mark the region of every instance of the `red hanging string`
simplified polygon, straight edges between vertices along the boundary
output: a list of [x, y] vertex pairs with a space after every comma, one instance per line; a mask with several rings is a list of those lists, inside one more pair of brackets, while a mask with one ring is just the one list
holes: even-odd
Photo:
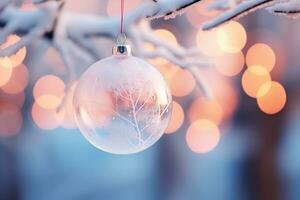
[[121, 0], [121, 17], [120, 32], [123, 33], [124, 33], [124, 0]]

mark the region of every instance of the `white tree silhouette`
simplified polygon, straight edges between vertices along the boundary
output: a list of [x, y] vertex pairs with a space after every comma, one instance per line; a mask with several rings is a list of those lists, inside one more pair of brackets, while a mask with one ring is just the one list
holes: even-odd
[[[136, 138], [138, 142], [138, 146], [142, 146], [148, 143], [160, 130], [158, 130], [163, 119], [164, 115], [170, 108], [170, 103], [163, 105], [160, 104], [157, 96], [158, 94], [156, 90], [153, 86], [152, 81], [148, 80], [136, 80], [140, 84], [122, 83], [113, 89], [115, 100], [115, 104], [114, 111], [115, 115], [134, 128], [136, 132], [135, 138]], [[125, 111], [123, 104], [127, 104]]]

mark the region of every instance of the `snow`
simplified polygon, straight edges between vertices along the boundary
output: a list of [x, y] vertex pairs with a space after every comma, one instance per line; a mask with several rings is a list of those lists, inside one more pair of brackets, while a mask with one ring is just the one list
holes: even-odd
[[204, 30], [207, 30], [213, 28], [230, 20], [235, 20], [248, 14], [257, 10], [258, 9], [269, 6], [270, 4], [274, 2], [274, 0], [246, 0], [248, 1], [243, 1], [243, 2], [236, 6], [232, 9], [222, 14], [212, 21], [204, 24], [203, 27]]
[[280, 15], [284, 15], [288, 17], [295, 18], [299, 17], [300, 13], [300, 4], [299, 0], [290, 0], [290, 1], [282, 3], [275, 4], [275, 5], [268, 8], [266, 9], [272, 13], [278, 14]]

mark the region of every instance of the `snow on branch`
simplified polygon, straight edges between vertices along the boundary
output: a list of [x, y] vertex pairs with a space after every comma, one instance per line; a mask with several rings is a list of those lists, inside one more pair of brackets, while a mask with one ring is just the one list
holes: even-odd
[[184, 9], [190, 6], [200, 2], [204, 0], [153, 0], [156, 4], [157, 9], [155, 10], [157, 11], [152, 14], [147, 16], [151, 19], [159, 18], [164, 17], [167, 19], [169, 18], [173, 18], [184, 11]]
[[241, 2], [241, 0], [215, 0], [214, 2], [208, 5], [207, 9], [210, 10], [216, 10], [225, 11], [232, 8], [237, 5], [237, 4]]
[[261, 8], [266, 7], [272, 4], [276, 0], [248, 0], [244, 1], [239, 4], [232, 9], [223, 13], [215, 19], [210, 22], [208, 22], [203, 25], [203, 29], [206, 30], [208, 30], [218, 26], [218, 25], [222, 24], [231, 20], [235, 20], [256, 10]]
[[[103, 57], [99, 52], [93, 40], [98, 38], [105, 37], [114, 41], [119, 33], [119, 28], [120, 24], [119, 17], [107, 17], [75, 13], [63, 9], [63, 2], [52, 0], [41, 0], [36, 5], [36, 9], [28, 11], [21, 10], [14, 0], [10, 0], [0, 4], [3, 8], [0, 12], [0, 26], [2, 26], [0, 33], [0, 43], [3, 43], [9, 35], [17, 33], [23, 37], [20, 41], [0, 51], [0, 57], [11, 55], [15, 53], [21, 48], [33, 42], [38, 39], [47, 39], [50, 43], [59, 53], [68, 71], [67, 89], [71, 87], [73, 80], [78, 78], [79, 74], [76, 65], [87, 66]], [[171, 1], [166, 1], [152, 2], [143, 2], [134, 10], [126, 14], [124, 20], [125, 32], [131, 43], [135, 54], [146, 59], [160, 57], [183, 68], [189, 69], [195, 77], [200, 86], [203, 90], [204, 94], [207, 94], [205, 83], [200, 75], [198, 75], [199, 71], [191, 69], [195, 67], [205, 67], [211, 65], [211, 61], [204, 58], [197, 48], [186, 49], [179, 45], [175, 46], [167, 42], [162, 40], [155, 34], [146, 18], [160, 12], [168, 14], [172, 7], [168, 7]], [[144, 47], [146, 43], [151, 45], [154, 49], [148, 50]], [[179, 3], [184, 1], [174, 0]], [[183, 7], [187, 4], [179, 4]]]
[[[94, 15], [86, 15], [70, 12], [63, 9], [64, 4], [62, 0], [33, 0], [36, 4], [36, 8], [32, 10], [27, 11], [20, 9], [22, 0], [1, 0], [0, 7], [0, 43], [3, 43], [9, 35], [17, 33], [22, 36], [22, 39], [16, 43], [0, 51], [0, 57], [8, 56], [14, 54], [21, 48], [39, 39], [47, 39], [50, 43], [60, 54], [65, 65], [69, 72], [69, 83], [78, 76], [74, 63], [79, 63], [83, 66], [87, 66], [102, 57], [93, 40], [98, 38], [105, 37], [114, 41], [118, 34], [120, 24], [119, 17], [106, 17]], [[151, 58], [162, 57], [179, 66], [190, 70], [196, 78], [201, 88], [208, 88], [203, 85], [204, 82], [195, 67], [203, 67], [208, 66], [212, 63], [202, 56], [197, 48], [186, 49], [179, 45], [175, 46], [158, 38], [150, 26], [149, 21], [144, 20], [164, 17], [169, 18], [181, 13], [188, 7], [203, 1], [201, 0], [149, 0], [142, 3], [134, 10], [126, 14], [124, 19], [125, 27], [125, 32], [133, 46], [134, 53], [145, 58]], [[291, 16], [298, 16], [300, 8], [299, 0], [217, 0], [209, 5], [208, 9], [221, 10], [225, 12], [212, 21], [205, 24], [203, 28], [207, 30], [231, 20], [236, 19], [260, 8], [269, 7], [268, 10], [274, 13], [279, 13]], [[146, 43], [152, 45], [154, 49], [148, 50], [144, 47]]]
[[[244, 16], [252, 12], [262, 8], [269, 7], [268, 10], [276, 14], [280, 14], [294, 18], [298, 17], [299, 11], [300, 11], [299, 0], [216, 0], [208, 6], [207, 10], [215, 10], [224, 11], [218, 17], [207, 23], [203, 25], [203, 30], [208, 30], [216, 27], [231, 20], [235, 20]], [[155, 15], [150, 15], [150, 19], [164, 17], [168, 19], [184, 12], [184, 9], [197, 3], [201, 3], [201, 0], [154, 0], [157, 4], [158, 8], [154, 14]]]
[[300, 13], [300, 1], [298, 0], [294, 0], [286, 2], [282, 3], [279, 3], [273, 6], [266, 9], [272, 13], [273, 13], [281, 15], [286, 15], [284, 16], [295, 18], [299, 17]]

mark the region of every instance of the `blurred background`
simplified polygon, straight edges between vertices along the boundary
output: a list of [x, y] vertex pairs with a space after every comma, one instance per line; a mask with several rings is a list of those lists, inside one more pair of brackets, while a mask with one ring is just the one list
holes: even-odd
[[[71, 92], [65, 93], [65, 86], [64, 78], [66, 71], [58, 54], [53, 48], [49, 47], [43, 55], [39, 55], [40, 44], [33, 44], [20, 50], [9, 58], [13, 66], [10, 68], [4, 67], [6, 60], [1, 58], [0, 73], [0, 199], [7, 200], [75, 200], [88, 199], [133, 200], [137, 199], [190, 200], [202, 199], [207, 200], [298, 200], [300, 193], [300, 108], [299, 49], [300, 21], [272, 15], [264, 10], [258, 11], [243, 18], [207, 32], [201, 31], [201, 25], [219, 14], [214, 11], [205, 11], [206, 6], [212, 1], [208, 0], [189, 8], [185, 14], [169, 20], [155, 20], [151, 22], [157, 36], [175, 45], [179, 44], [185, 47], [197, 46], [204, 55], [214, 60], [216, 65], [201, 70], [213, 94], [213, 99], [204, 98], [191, 73], [176, 66], [161, 58], [148, 60], [163, 74], [169, 85], [173, 96], [173, 111], [171, 120], [164, 136], [154, 146], [138, 154], [122, 156], [109, 154], [96, 149], [86, 141], [77, 128], [72, 115], [72, 97], [75, 86], [71, 88]], [[76, 12], [106, 16], [119, 16], [119, 0], [68, 0], [65, 9]], [[126, 11], [130, 11], [139, 5], [143, 0], [129, 0], [126, 5]], [[12, 35], [0, 48], [4, 48], [20, 39], [17, 35]], [[67, 106], [59, 113], [55, 112], [63, 98], [67, 98]], [[107, 55], [110, 55], [110, 49], [100, 45], [100, 49]], [[23, 4], [23, 9], [32, 9], [29, 1]]]

